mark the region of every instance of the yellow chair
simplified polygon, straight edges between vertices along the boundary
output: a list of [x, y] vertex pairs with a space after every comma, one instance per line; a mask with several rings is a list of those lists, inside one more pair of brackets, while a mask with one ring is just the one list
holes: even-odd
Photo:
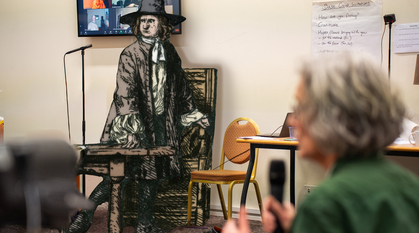
[[[242, 164], [246, 162], [250, 159], [250, 144], [244, 143], [237, 143], [235, 138], [245, 136], [254, 136], [260, 133], [259, 127], [257, 125], [253, 120], [245, 117], [240, 117], [230, 123], [225, 132], [221, 157], [220, 166], [218, 170], [204, 170], [191, 172], [191, 179], [189, 184], [188, 197], [188, 226], [190, 226], [192, 205], [192, 193], [193, 183], [197, 182], [198, 183], [217, 184], [217, 187], [220, 199], [224, 217], [226, 219], [231, 219], [232, 213], [232, 192], [234, 184], [244, 183], [246, 171], [224, 170], [225, 157], [232, 162], [238, 164]], [[251, 174], [250, 183], [254, 184], [260, 210], [262, 214], [262, 202], [258, 183], [255, 179], [257, 167], [258, 155], [258, 149], [256, 149], [254, 167]], [[229, 184], [228, 197], [228, 216], [227, 214], [223, 195], [221, 187], [222, 184]]]

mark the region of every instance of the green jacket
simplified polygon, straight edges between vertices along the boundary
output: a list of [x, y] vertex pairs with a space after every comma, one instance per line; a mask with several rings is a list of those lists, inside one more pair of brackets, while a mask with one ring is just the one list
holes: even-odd
[[330, 178], [321, 184], [315, 191], [310, 194], [298, 210], [291, 232], [300, 233], [308, 232], [313, 233], [350, 233], [391, 233], [419, 233], [419, 181], [418, 177], [386, 159], [381, 154], [372, 158], [360, 159], [343, 159], [337, 162]]

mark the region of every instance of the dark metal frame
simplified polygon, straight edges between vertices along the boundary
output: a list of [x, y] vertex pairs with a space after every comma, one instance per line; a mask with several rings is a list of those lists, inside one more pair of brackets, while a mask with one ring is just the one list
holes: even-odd
[[255, 152], [256, 148], [267, 149], [282, 149], [289, 150], [290, 152], [290, 202], [294, 204], [295, 204], [295, 151], [297, 150], [297, 146], [287, 145], [268, 144], [254, 143], [250, 143], [251, 156], [250, 158], [246, 176], [245, 182], [243, 185], [243, 189], [241, 199], [241, 206], [245, 205], [246, 201], [247, 193], [248, 188], [251, 174], [253, 169], [255, 157]]
[[[81, 16], [88, 12], [84, 9], [83, 4], [83, 0], [76, 0], [77, 6], [77, 19], [78, 37], [105, 37], [126, 36], [133, 36], [133, 34], [132, 33], [114, 34], [102, 34], [98, 32], [97, 34], [82, 34], [84, 28], [81, 27], [82, 22], [83, 18], [82, 20]], [[177, 15], [182, 15], [181, 6], [181, 0], [174, 0], [173, 3], [174, 8], [179, 9], [179, 14]], [[181, 24], [175, 26], [175, 29], [172, 34], [175, 35], [182, 34], [182, 23], [179, 23]], [[117, 9], [119, 8], [115, 8], [110, 7], [105, 9]], [[180, 31], [175, 31], [177, 29]]]

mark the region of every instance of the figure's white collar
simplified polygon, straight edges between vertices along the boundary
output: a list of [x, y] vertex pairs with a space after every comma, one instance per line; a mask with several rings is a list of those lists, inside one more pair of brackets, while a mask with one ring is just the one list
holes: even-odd
[[165, 56], [164, 54], [165, 52], [161, 42], [159, 39], [160, 38], [150, 38], [142, 37], [142, 40], [146, 43], [153, 45], [154, 43], [154, 46], [152, 50], [152, 60], [154, 63], [158, 63], [158, 61], [165, 61]]

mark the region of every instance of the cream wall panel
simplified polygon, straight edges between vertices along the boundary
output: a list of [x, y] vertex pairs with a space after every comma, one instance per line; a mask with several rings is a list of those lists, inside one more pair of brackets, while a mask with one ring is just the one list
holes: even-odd
[[[182, 0], [182, 13], [187, 19], [182, 26], [184, 34], [172, 36], [171, 40], [183, 60], [183, 67], [209, 67], [218, 69], [217, 123], [214, 144], [214, 166], [219, 163], [223, 133], [230, 121], [240, 116], [250, 117], [258, 123], [263, 133], [269, 133], [282, 123], [286, 113], [290, 110], [293, 103], [293, 93], [299, 77], [296, 72], [300, 58], [311, 54], [311, 0], [265, 0], [261, 1], [239, 0]], [[86, 50], [86, 118], [87, 122], [86, 143], [98, 142], [112, 98], [119, 55], [123, 48], [133, 42], [133, 37], [105, 38], [77, 38], [76, 11], [76, 0], [59, 1], [45, 0], [41, 1], [26, 1], [18, 5], [12, 1], [4, 1], [0, 10], [0, 91], [0, 116], [5, 117], [5, 142], [18, 138], [51, 133], [67, 139], [67, 128], [63, 66], [63, 56], [66, 51], [92, 43], [94, 47]], [[419, 86], [413, 86], [414, 65], [416, 61], [416, 54], [392, 54], [392, 82], [402, 90], [401, 94], [410, 108], [419, 113]], [[81, 57], [79, 52], [67, 56], [67, 69], [70, 103], [72, 143], [81, 143]], [[395, 13], [397, 19], [396, 23], [410, 23], [419, 22], [419, 0], [383, 0], [383, 14]], [[323, 177], [323, 170], [310, 162], [297, 160], [297, 199], [301, 198], [302, 185], [318, 183]], [[268, 169], [270, 160], [281, 157], [288, 162], [288, 152], [262, 149], [257, 177], [264, 197], [269, 194]], [[383, 69], [387, 68], [388, 29], [384, 38], [384, 54]], [[248, 208], [257, 209], [257, 200], [251, 192], [248, 196]], [[234, 206], [238, 208], [241, 188], [236, 186]], [[212, 205], [220, 205], [214, 188], [212, 198]], [[286, 185], [285, 198], [289, 200], [289, 191]], [[246, 171], [246, 164], [240, 167]]]

